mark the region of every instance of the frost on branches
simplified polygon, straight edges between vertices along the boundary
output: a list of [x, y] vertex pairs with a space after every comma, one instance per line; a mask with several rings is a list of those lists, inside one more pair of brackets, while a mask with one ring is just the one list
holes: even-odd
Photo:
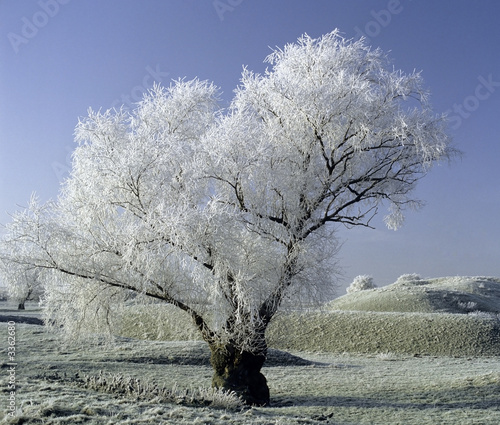
[[269, 404], [269, 391], [260, 370], [266, 356], [265, 329], [281, 305], [318, 298], [332, 287], [332, 257], [336, 250], [335, 224], [367, 226], [383, 202], [388, 206], [387, 226], [397, 228], [403, 220], [402, 210], [420, 204], [411, 195], [416, 183], [436, 161], [451, 155], [443, 117], [432, 114], [419, 73], [406, 74], [392, 69], [382, 51], [368, 48], [363, 41], [344, 40], [335, 31], [316, 40], [306, 36], [265, 58], [270, 67], [263, 76], [245, 70], [230, 107], [225, 112], [218, 107], [218, 88], [209, 82], [179, 80], [167, 88], [156, 86], [132, 112], [110, 110], [103, 113], [92, 111], [78, 123], [72, 171], [56, 202], [40, 205], [33, 201], [28, 210], [15, 215], [2, 246], [4, 261], [37, 267], [46, 284], [45, 307], [47, 321], [71, 335], [102, 332], [104, 326], [117, 327], [125, 305], [151, 301], [171, 304], [187, 312], [212, 350], [215, 386], [236, 390], [251, 404]]
[[7, 293], [9, 300], [15, 302], [17, 305], [19, 310], [24, 310], [26, 301], [39, 301], [41, 296], [43, 293], [43, 281], [40, 277], [40, 269], [34, 265], [28, 264], [23, 264], [8, 262], [4, 265], [0, 259], [0, 279], [7, 284]]

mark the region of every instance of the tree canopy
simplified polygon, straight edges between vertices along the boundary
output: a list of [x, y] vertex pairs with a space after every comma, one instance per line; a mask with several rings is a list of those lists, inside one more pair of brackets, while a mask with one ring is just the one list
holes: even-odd
[[265, 59], [270, 66], [262, 76], [245, 69], [228, 110], [219, 107], [219, 89], [210, 82], [177, 80], [169, 87], [155, 86], [133, 110], [92, 111], [77, 124], [72, 171], [57, 200], [40, 206], [34, 199], [27, 211], [15, 215], [2, 244], [3, 260], [38, 268], [46, 278], [46, 313], [50, 321], [70, 333], [101, 331], [103, 324], [118, 325], [122, 306], [131, 300], [155, 300], [172, 304], [189, 313], [207, 342], [258, 355], [265, 352], [265, 328], [285, 299], [315, 298], [332, 286], [333, 256], [337, 248], [334, 225], [367, 226], [383, 202], [390, 208], [385, 223], [394, 229], [401, 225], [405, 208], [419, 205], [412, 191], [434, 162], [452, 155], [444, 117], [433, 114], [420, 74], [393, 70], [384, 52], [368, 47], [363, 40], [344, 40], [336, 30], [317, 39], [304, 35], [295, 43], [276, 50]]

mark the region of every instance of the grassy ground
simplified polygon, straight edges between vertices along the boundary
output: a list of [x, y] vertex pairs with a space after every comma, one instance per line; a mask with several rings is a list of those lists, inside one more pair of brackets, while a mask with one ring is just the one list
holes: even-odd
[[[500, 305], [500, 279], [450, 278], [423, 281], [403, 280], [387, 287], [341, 297], [322, 310], [305, 314], [289, 313], [277, 317], [268, 332], [270, 346], [291, 352], [272, 350], [263, 371], [271, 389], [272, 407], [225, 410], [172, 400], [161, 400], [153, 394], [123, 394], [109, 387], [102, 391], [81, 385], [81, 376], [134, 377], [150, 388], [176, 388], [176, 393], [210, 387], [212, 371], [208, 361], [208, 349], [179, 311], [159, 306], [132, 309], [123, 322], [121, 334], [114, 345], [64, 345], [40, 325], [16, 323], [16, 417], [7, 417], [9, 367], [7, 353], [7, 324], [1, 323], [4, 342], [0, 355], [2, 404], [0, 422], [8, 424], [281, 424], [388, 424], [428, 425], [441, 424], [500, 424], [500, 336], [498, 309]], [[21, 314], [32, 319], [41, 313], [30, 305], [25, 313], [0, 305], [0, 315], [4, 319]]]
[[[142, 341], [121, 338], [114, 346], [64, 346], [40, 326], [21, 324], [16, 326], [18, 361], [16, 376], [18, 386], [16, 390], [17, 416], [10, 421], [3, 408], [0, 417], [7, 424], [253, 424], [388, 424], [500, 424], [498, 396], [500, 389], [500, 359], [496, 357], [463, 358], [402, 356], [393, 354], [371, 355], [294, 353], [309, 361], [301, 361], [283, 354], [264, 368], [272, 396], [273, 407], [245, 409], [236, 411], [180, 405], [86, 389], [72, 383], [75, 373], [96, 376], [102, 371], [107, 374], [132, 376], [145, 382], [186, 389], [210, 386], [212, 371], [207, 362], [208, 349], [202, 342]], [[7, 370], [3, 361], [1, 387], [5, 406]]]
[[469, 356], [500, 356], [500, 322], [495, 318], [461, 315], [422, 313], [387, 313], [335, 311], [303, 314], [287, 314], [277, 318], [268, 331], [268, 339], [271, 346], [287, 350], [311, 350], [336, 353], [348, 352], [355, 353], [388, 353], [412, 355]]

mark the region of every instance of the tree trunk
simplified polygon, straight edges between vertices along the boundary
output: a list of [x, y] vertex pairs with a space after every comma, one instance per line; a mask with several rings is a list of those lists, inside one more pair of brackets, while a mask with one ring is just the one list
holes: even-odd
[[257, 354], [246, 351], [240, 351], [233, 345], [227, 344], [225, 345], [210, 345], [211, 355], [210, 361], [214, 369], [214, 375], [212, 381], [212, 385], [217, 388], [233, 391], [243, 399], [247, 405], [266, 406], [270, 405], [270, 394], [266, 379], [260, 371], [266, 359], [266, 349]]
[[18, 310], [25, 310], [25, 302], [23, 301], [24, 302], [20, 302], [18, 305]]

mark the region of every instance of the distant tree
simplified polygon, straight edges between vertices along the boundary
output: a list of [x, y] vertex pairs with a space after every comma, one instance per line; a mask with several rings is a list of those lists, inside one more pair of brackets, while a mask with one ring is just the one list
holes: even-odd
[[373, 277], [368, 275], [360, 275], [355, 277], [353, 281], [347, 289], [347, 293], [352, 293], [364, 290], [373, 289], [377, 287], [374, 283], [373, 281]]
[[7, 301], [8, 299], [8, 288], [5, 286], [0, 286], [0, 301]]
[[17, 304], [19, 310], [24, 310], [26, 301], [39, 301], [40, 297], [43, 293], [43, 282], [40, 278], [40, 269], [33, 265], [21, 264], [9, 262], [8, 265], [3, 265], [0, 260], [0, 275], [7, 289], [7, 298]]
[[420, 75], [393, 70], [381, 50], [372, 50], [361, 41], [343, 40], [336, 31], [315, 40], [307, 35], [266, 57], [271, 68], [260, 76], [245, 69], [231, 105], [225, 113], [218, 108], [218, 88], [202, 81], [178, 81], [168, 88], [155, 87], [133, 112], [120, 111], [92, 112], [77, 125], [72, 171], [57, 201], [43, 205], [33, 202], [28, 210], [14, 216], [2, 249], [5, 261], [38, 267], [47, 284], [46, 317], [69, 334], [102, 332], [103, 324], [119, 327], [122, 308], [134, 293], [134, 302], [152, 300], [171, 304], [187, 312], [210, 348], [214, 386], [237, 391], [249, 404], [268, 405], [269, 390], [261, 369], [266, 358], [265, 328], [282, 305], [326, 293], [332, 286], [332, 257], [336, 250], [335, 225], [366, 226], [385, 200], [391, 210], [385, 221], [391, 229], [401, 225], [403, 208], [419, 205], [410, 193], [432, 164], [451, 155], [443, 117], [432, 114]]
[[15, 299], [18, 305], [18, 310], [24, 310], [27, 301], [39, 301], [41, 296], [43, 292], [43, 287], [42, 282], [38, 281], [38, 277], [39, 269], [34, 269], [27, 272], [27, 269], [24, 273], [23, 280], [19, 285], [8, 287], [13, 291], [10, 294], [10, 299]]

